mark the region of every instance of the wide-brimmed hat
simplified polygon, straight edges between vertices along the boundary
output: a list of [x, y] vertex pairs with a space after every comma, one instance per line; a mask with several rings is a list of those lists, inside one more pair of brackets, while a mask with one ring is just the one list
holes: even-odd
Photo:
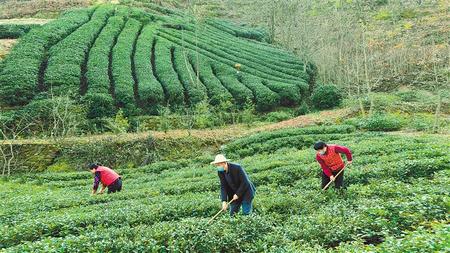
[[217, 156], [216, 154], [215, 160], [212, 162], [210, 163], [213, 165], [220, 163], [226, 162], [230, 161], [224, 156], [225, 155], [219, 154]]

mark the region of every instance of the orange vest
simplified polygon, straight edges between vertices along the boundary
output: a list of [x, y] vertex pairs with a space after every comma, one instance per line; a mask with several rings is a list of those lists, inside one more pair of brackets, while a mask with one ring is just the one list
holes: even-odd
[[343, 168], [344, 166], [344, 162], [340, 154], [336, 152], [335, 151], [335, 146], [333, 145], [328, 145], [326, 154], [324, 155], [319, 154], [319, 157], [325, 162], [326, 166], [332, 170], [332, 171], [336, 171]]
[[101, 181], [103, 185], [109, 186], [110, 185], [116, 180], [120, 177], [116, 172], [111, 169], [107, 167], [102, 166], [98, 166], [100, 167], [97, 167], [96, 171], [100, 172], [100, 181]]

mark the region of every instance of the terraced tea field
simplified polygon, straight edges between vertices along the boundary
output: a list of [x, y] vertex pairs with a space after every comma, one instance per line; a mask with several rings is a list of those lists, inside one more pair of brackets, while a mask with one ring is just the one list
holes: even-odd
[[[286, 129], [256, 134], [233, 141], [224, 147], [227, 156], [242, 164], [257, 188], [253, 216], [231, 218], [224, 214], [210, 226], [206, 221], [220, 209], [219, 184], [216, 169], [209, 165], [211, 156], [194, 157], [189, 160], [165, 161], [138, 168], [118, 169], [124, 180], [124, 190], [117, 194], [90, 196], [93, 176], [88, 172], [47, 173], [23, 175], [2, 183], [0, 190], [0, 249], [4, 252], [242, 252], [447, 252], [449, 244], [449, 171], [448, 139], [433, 135], [409, 136], [390, 134], [357, 132], [352, 126], [335, 126]], [[331, 189], [325, 192], [320, 191], [320, 169], [315, 160], [315, 153], [311, 146], [318, 138], [348, 146], [354, 153], [354, 164], [345, 171], [346, 190], [338, 191]]]
[[156, 114], [161, 106], [182, 107], [194, 105], [206, 99], [211, 105], [217, 105], [223, 101], [231, 101], [239, 107], [251, 100], [259, 111], [267, 111], [282, 106], [294, 106], [299, 104], [307, 94], [314, 75], [313, 65], [306, 65], [292, 54], [261, 41], [260, 31], [235, 26], [225, 21], [210, 19], [199, 25], [193, 17], [149, 4], [142, 4], [145, 8], [136, 8], [118, 5], [101, 5], [94, 7], [67, 11], [58, 19], [33, 29], [21, 38], [2, 64], [0, 75], [0, 97], [3, 104], [10, 106], [21, 106], [52, 95], [69, 95], [88, 105], [90, 119], [115, 115], [117, 108], [123, 108], [127, 115]]

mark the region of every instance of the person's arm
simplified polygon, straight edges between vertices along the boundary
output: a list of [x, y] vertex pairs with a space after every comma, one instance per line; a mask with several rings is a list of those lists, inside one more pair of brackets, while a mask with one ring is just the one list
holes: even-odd
[[226, 181], [224, 177], [224, 173], [222, 172], [218, 172], [219, 180], [220, 178], [221, 190], [221, 198], [222, 202], [226, 202], [228, 199], [226, 184]]
[[99, 192], [98, 194], [103, 194], [107, 186], [103, 184], [102, 183], [102, 188]]
[[228, 201], [227, 203], [228, 198], [226, 185], [226, 181], [224, 177], [224, 172], [218, 172], [219, 180], [220, 178], [221, 190], [221, 194], [222, 206], [222, 210], [226, 211], [228, 207]]
[[332, 173], [330, 169], [325, 163], [319, 156], [320, 155], [316, 155], [316, 159], [319, 163], [323, 171], [326, 176], [331, 177], [332, 175]]
[[245, 171], [242, 167], [240, 167], [239, 165], [238, 170], [240, 181], [241, 183], [236, 192], [236, 194], [240, 199], [244, 193], [250, 188], [250, 182], [247, 175]]
[[94, 181], [92, 193], [93, 195], [96, 194], [97, 190], [99, 186], [100, 180], [100, 172], [95, 172]]
[[342, 146], [335, 146], [335, 151], [338, 153], [345, 154], [347, 159], [347, 162], [352, 162], [352, 154], [349, 148]]

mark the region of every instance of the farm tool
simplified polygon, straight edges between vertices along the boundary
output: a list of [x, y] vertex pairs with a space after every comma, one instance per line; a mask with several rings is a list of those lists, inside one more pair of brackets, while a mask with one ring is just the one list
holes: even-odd
[[[222, 209], [212, 217], [208, 222], [209, 225], [219, 214], [220, 214], [225, 210]], [[227, 203], [227, 207], [228, 206], [235, 200], [233, 199]]]
[[[348, 165], [348, 164], [338, 172], [334, 178], [335, 178], [336, 181], [336, 179], [344, 170]], [[332, 182], [334, 182], [334, 180], [332, 181], [331, 179], [330, 182], [326, 185], [325, 186], [322, 190], [324, 191], [330, 186]]]

